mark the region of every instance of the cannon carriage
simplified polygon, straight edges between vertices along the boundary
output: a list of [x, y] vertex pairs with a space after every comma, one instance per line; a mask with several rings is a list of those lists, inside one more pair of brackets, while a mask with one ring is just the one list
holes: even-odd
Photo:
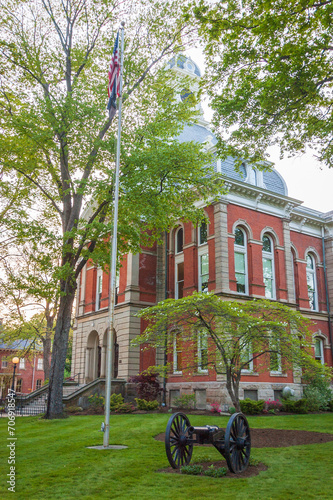
[[166, 428], [165, 441], [166, 453], [170, 464], [173, 468], [177, 469], [190, 463], [194, 444], [212, 444], [226, 460], [229, 470], [234, 473], [239, 473], [244, 471], [247, 467], [249, 463], [251, 447], [251, 442], [250, 429], [246, 417], [241, 413], [235, 413], [229, 420], [226, 429], [208, 425], [199, 427], [191, 426], [190, 422], [187, 416], [181, 412], [177, 412], [170, 417]]

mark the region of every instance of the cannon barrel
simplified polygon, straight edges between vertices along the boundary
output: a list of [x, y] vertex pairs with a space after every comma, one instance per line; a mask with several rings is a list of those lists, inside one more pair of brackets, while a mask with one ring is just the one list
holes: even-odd
[[165, 443], [167, 456], [171, 466], [176, 469], [189, 464], [191, 459], [194, 444], [212, 444], [225, 458], [230, 471], [236, 473], [244, 471], [247, 467], [249, 463], [251, 447], [251, 439], [249, 426], [245, 416], [241, 413], [234, 413], [230, 418], [226, 430], [218, 427], [209, 425], [196, 427], [191, 425], [187, 416], [181, 412], [177, 412], [171, 416], [168, 422], [165, 435]]
[[194, 434], [202, 436], [209, 436], [210, 433], [218, 431], [220, 429], [216, 426], [212, 426], [206, 425], [207, 426], [202, 426], [194, 427], [196, 426], [191, 426], [187, 429], [190, 434]]

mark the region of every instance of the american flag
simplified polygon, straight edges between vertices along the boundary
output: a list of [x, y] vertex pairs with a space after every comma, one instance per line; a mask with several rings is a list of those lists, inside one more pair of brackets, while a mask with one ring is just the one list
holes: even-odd
[[110, 120], [115, 115], [116, 111], [116, 99], [119, 95], [120, 77], [119, 79], [120, 67], [119, 44], [119, 30], [115, 42], [114, 49], [108, 73], [109, 84], [108, 85], [108, 92], [109, 100], [107, 108], [109, 110], [109, 114]]

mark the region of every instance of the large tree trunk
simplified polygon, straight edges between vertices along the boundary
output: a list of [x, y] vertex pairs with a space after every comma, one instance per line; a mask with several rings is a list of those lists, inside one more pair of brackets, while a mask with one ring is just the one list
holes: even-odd
[[44, 378], [45, 380], [49, 380], [50, 374], [50, 365], [51, 349], [51, 345], [52, 327], [47, 326], [45, 337], [45, 339], [43, 339], [43, 360]]
[[226, 383], [227, 389], [233, 404], [237, 412], [241, 411], [240, 410], [239, 395], [239, 379], [238, 382], [233, 379], [231, 372], [231, 370], [227, 368], [226, 375]]
[[71, 322], [72, 309], [75, 296], [75, 289], [74, 287], [65, 295], [60, 298], [59, 310], [56, 323], [52, 354], [51, 368], [50, 372], [47, 410], [45, 418], [49, 419], [60, 418], [64, 418], [63, 405], [62, 401], [63, 393], [63, 384], [65, 364], [67, 352], [68, 339]]

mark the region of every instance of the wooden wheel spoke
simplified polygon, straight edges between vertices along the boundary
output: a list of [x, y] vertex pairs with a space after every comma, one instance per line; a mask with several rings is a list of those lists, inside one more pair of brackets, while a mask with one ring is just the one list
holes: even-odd
[[170, 465], [174, 468], [178, 468], [184, 464], [190, 462], [192, 454], [193, 445], [187, 442], [188, 427], [190, 427], [190, 423], [186, 415], [180, 412], [178, 412], [171, 416], [168, 423], [165, 436], [165, 444], [166, 452]]
[[251, 447], [251, 441], [249, 427], [246, 419], [244, 415], [240, 413], [236, 413], [229, 420], [225, 434], [225, 446], [224, 450], [227, 463], [230, 470], [235, 473], [242, 472], [248, 465]]

